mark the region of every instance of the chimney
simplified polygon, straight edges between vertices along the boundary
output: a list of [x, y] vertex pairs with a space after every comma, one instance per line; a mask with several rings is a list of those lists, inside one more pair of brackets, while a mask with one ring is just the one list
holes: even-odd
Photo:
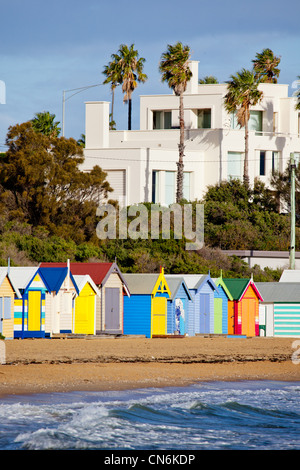
[[197, 94], [198, 92], [198, 67], [199, 61], [190, 61], [189, 64], [189, 66], [192, 72], [192, 76], [190, 80], [187, 84], [187, 87], [185, 93], [188, 94]]
[[99, 102], [94, 101], [85, 103], [86, 108], [85, 125], [85, 148], [93, 149], [102, 148], [109, 148], [109, 102]]

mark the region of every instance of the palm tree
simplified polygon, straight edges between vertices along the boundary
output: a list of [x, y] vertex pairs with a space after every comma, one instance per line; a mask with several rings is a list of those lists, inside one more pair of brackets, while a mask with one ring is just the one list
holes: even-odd
[[217, 84], [219, 83], [217, 78], [215, 76], [209, 75], [211, 76], [205, 76], [205, 77], [198, 80], [198, 83], [201, 84]]
[[106, 78], [103, 82], [103, 84], [111, 84], [112, 100], [110, 118], [110, 129], [116, 128], [115, 127], [115, 123], [113, 118], [114, 108], [114, 95], [115, 89], [121, 82], [121, 77], [120, 68], [116, 60], [112, 60], [108, 65], [104, 66], [104, 69], [102, 73], [106, 76]]
[[113, 54], [112, 56], [117, 65], [118, 69], [120, 72], [120, 81], [122, 84], [122, 90], [124, 94], [123, 102], [128, 102], [128, 130], [131, 130], [132, 110], [132, 94], [137, 86], [137, 82], [143, 83], [148, 79], [147, 75], [143, 71], [145, 59], [139, 56], [138, 51], [134, 49], [134, 43], [129, 48], [126, 44], [121, 44], [117, 54]]
[[174, 45], [168, 45], [166, 52], [162, 54], [159, 69], [162, 74], [162, 81], [167, 82], [168, 86], [174, 91], [175, 95], [179, 97], [179, 110], [180, 130], [179, 159], [177, 163], [177, 183], [176, 202], [180, 202], [183, 198], [183, 172], [184, 166], [183, 162], [184, 152], [184, 117], [183, 94], [186, 89], [188, 81], [192, 78], [192, 73], [189, 66], [190, 52], [190, 48], [187, 46], [183, 46], [181, 42], [178, 42]]
[[254, 67], [255, 78], [262, 82], [271, 83], [277, 83], [277, 79], [280, 73], [280, 69], [277, 68], [280, 62], [280, 57], [276, 57], [271, 49], [267, 48], [260, 53], [256, 53], [256, 59], [252, 60], [253, 64], [254, 64], [253, 69]]
[[50, 137], [58, 137], [59, 134], [61, 130], [58, 126], [61, 123], [57, 122], [53, 122], [56, 116], [54, 114], [50, 114], [47, 110], [43, 112], [35, 113], [35, 117], [31, 120], [32, 126], [36, 132], [37, 132], [41, 133]]
[[249, 186], [248, 157], [248, 138], [249, 134], [248, 127], [248, 123], [250, 116], [250, 107], [261, 101], [263, 94], [258, 88], [259, 83], [255, 78], [253, 72], [245, 69], [243, 69], [235, 75], [231, 75], [231, 80], [227, 82], [227, 93], [224, 98], [224, 105], [228, 113], [236, 113], [238, 125], [245, 128], [245, 151], [244, 168], [243, 179], [245, 186]]

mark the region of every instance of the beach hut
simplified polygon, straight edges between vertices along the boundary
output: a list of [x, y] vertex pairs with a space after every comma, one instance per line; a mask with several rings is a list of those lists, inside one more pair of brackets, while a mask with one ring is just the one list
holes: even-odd
[[300, 283], [296, 282], [260, 282], [256, 284], [263, 298], [259, 306], [259, 321], [260, 335], [263, 336], [288, 337], [300, 337]]
[[234, 300], [228, 302], [228, 334], [251, 336], [259, 336], [259, 301], [263, 301], [263, 299], [255, 284], [252, 279], [244, 279], [240, 278], [238, 279], [223, 279], [224, 282], [233, 299]]
[[[120, 270], [116, 263], [82, 263], [70, 262], [70, 268], [72, 275], [89, 275], [97, 287], [100, 293], [96, 298], [96, 334], [122, 334], [123, 330], [123, 296], [129, 296], [130, 294], [128, 287]], [[68, 263], [42, 263], [41, 267], [66, 267]]]
[[178, 277], [174, 277], [171, 275], [166, 275], [165, 278], [169, 287], [171, 294], [170, 298], [167, 299], [167, 333], [170, 334], [183, 335], [187, 334], [187, 329], [189, 314], [189, 303], [193, 301], [192, 297], [186, 284], [183, 278]]
[[73, 333], [73, 314], [74, 300], [78, 293], [75, 281], [68, 267], [40, 267], [38, 271], [47, 286], [46, 301], [45, 329], [46, 335], [51, 337], [55, 334], [68, 334]]
[[21, 298], [21, 295], [18, 289], [14, 286], [13, 282], [8, 273], [8, 268], [5, 267], [0, 269], [0, 335], [6, 339], [10, 339], [14, 338], [14, 302], [15, 298]]
[[129, 335], [145, 335], [148, 339], [154, 336], [167, 335], [167, 299], [171, 297], [171, 293], [162, 269], [159, 274], [153, 274], [149, 273], [143, 274], [123, 274], [130, 292], [130, 297], [124, 297], [124, 334]]
[[219, 290], [214, 290], [214, 334], [228, 334], [228, 302], [233, 300], [232, 296], [229, 291], [222, 277], [212, 279]]
[[184, 275], [174, 274], [173, 277], [183, 277], [191, 295], [192, 299], [189, 304], [189, 315], [187, 332], [189, 336], [193, 336], [197, 334], [208, 334], [214, 332], [214, 291], [218, 290], [210, 274], [182, 274]]
[[96, 335], [96, 302], [97, 296], [100, 297], [100, 292], [94, 282], [89, 275], [73, 275], [76, 285], [78, 294], [75, 298], [73, 313], [73, 332], [76, 334], [85, 334]]
[[38, 272], [38, 267], [9, 267], [9, 276], [18, 293], [14, 299], [14, 338], [41, 338], [45, 337], [45, 296], [48, 288]]

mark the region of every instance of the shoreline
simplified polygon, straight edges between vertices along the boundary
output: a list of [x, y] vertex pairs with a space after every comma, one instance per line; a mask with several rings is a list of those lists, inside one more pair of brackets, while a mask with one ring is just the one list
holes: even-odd
[[266, 338], [262, 337], [246, 338], [197, 337], [174, 339], [154, 339], [122, 337], [121, 338], [43, 339], [5, 341], [6, 351], [6, 364], [0, 365], [0, 397], [11, 395], [31, 395], [29, 394], [81, 391], [106, 391], [131, 390], [139, 388], [183, 387], [197, 383], [212, 381], [242, 381], [247, 380], [300, 381], [300, 364], [293, 363], [292, 358], [294, 338]]

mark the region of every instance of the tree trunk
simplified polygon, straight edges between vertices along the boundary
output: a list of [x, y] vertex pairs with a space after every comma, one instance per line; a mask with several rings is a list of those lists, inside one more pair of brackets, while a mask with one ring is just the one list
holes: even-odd
[[245, 155], [244, 164], [243, 181], [245, 186], [249, 187], [249, 176], [248, 163], [249, 159], [248, 155], [249, 151], [249, 145], [248, 141], [249, 137], [248, 122], [248, 110], [246, 110], [245, 117]]
[[179, 106], [179, 110], [180, 132], [180, 142], [178, 148], [179, 146], [179, 160], [177, 163], [177, 183], [176, 202], [179, 203], [183, 198], [183, 172], [184, 166], [183, 162], [184, 152], [184, 116], [183, 99], [183, 95], [181, 92], [179, 99], [180, 99]]
[[112, 129], [113, 125], [113, 121], [114, 107], [114, 96], [115, 88], [112, 88], [112, 96], [111, 111], [111, 126], [110, 126]]
[[131, 130], [131, 126], [132, 110], [132, 101], [130, 97], [128, 100], [128, 130]]

